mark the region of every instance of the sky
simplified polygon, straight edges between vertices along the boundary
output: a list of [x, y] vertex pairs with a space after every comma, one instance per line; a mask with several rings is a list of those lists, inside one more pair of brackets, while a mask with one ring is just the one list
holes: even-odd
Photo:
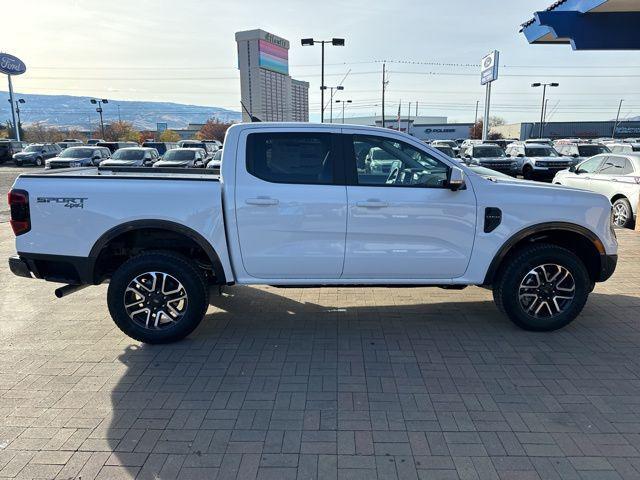
[[[552, 0], [303, 0], [177, 0], [23, 0], [10, 3], [9, 15], [18, 21], [3, 23], [0, 50], [16, 55], [27, 64], [27, 73], [14, 79], [14, 90], [24, 93], [86, 95], [115, 100], [151, 100], [214, 106], [239, 110], [240, 88], [234, 32], [260, 28], [290, 40], [289, 68], [292, 77], [310, 82], [310, 111], [313, 120], [320, 117], [320, 47], [301, 47], [300, 39], [307, 36], [317, 39], [346, 38], [345, 47], [326, 47], [326, 86], [342, 84], [345, 89], [337, 98], [353, 100], [347, 107], [346, 117], [380, 114], [382, 61], [386, 61], [389, 72], [386, 111], [396, 113], [400, 103], [405, 116], [410, 103], [412, 116], [417, 102], [419, 115], [447, 116], [450, 122], [473, 122], [477, 100], [482, 111], [485, 93], [479, 78], [479, 60], [494, 48], [501, 54], [500, 79], [493, 84], [492, 112], [509, 122], [534, 121], [539, 118], [542, 91], [530, 87], [532, 82], [559, 82], [561, 86], [549, 91], [548, 121], [571, 120], [606, 120], [615, 118], [619, 101], [624, 98], [621, 119], [640, 114], [640, 52], [574, 52], [569, 45], [530, 46], [519, 32], [519, 25], [550, 4]], [[28, 123], [28, 104], [23, 107], [23, 121]]]

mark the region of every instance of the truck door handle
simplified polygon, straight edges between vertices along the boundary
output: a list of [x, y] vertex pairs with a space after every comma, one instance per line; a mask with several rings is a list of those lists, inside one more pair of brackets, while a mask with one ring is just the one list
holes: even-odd
[[276, 205], [280, 202], [276, 199], [274, 199], [266, 197], [259, 197], [257, 198], [249, 198], [245, 200], [245, 203], [249, 205], [266, 206]]
[[368, 201], [357, 202], [355, 206], [366, 208], [381, 208], [388, 207], [388, 203], [376, 200], [372, 200]]

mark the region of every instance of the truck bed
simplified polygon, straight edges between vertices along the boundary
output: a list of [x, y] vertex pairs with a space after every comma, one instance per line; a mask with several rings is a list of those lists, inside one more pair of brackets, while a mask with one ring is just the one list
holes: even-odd
[[67, 178], [88, 177], [121, 178], [126, 177], [139, 179], [143, 178], [158, 179], [166, 178], [174, 180], [184, 179], [189, 180], [204, 180], [217, 181], [219, 178], [219, 172], [213, 169], [199, 168], [167, 168], [133, 167], [78, 167], [76, 168], [54, 169], [40, 171], [36, 173], [30, 173], [22, 174], [21, 177], [39, 178]]

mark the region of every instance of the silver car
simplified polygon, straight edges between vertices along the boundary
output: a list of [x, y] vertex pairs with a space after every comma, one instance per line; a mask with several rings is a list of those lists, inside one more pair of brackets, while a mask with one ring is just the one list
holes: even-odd
[[640, 154], [601, 154], [584, 161], [575, 167], [557, 173], [552, 183], [584, 189], [603, 194], [610, 200], [613, 206], [612, 222], [615, 226], [629, 228], [633, 226], [636, 217], [640, 195]]
[[518, 162], [518, 173], [522, 175], [525, 179], [551, 179], [559, 171], [569, 168], [577, 163], [572, 157], [561, 156], [554, 148], [546, 144], [530, 143], [519, 142], [510, 144], [507, 148], [506, 151], [508, 157], [515, 158]]

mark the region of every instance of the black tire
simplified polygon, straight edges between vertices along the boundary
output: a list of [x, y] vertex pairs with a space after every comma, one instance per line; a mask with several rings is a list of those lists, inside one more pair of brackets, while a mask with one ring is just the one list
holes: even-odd
[[[516, 252], [501, 267], [493, 286], [493, 292], [494, 300], [499, 310], [508, 316], [511, 321], [521, 328], [532, 331], [551, 331], [559, 329], [569, 324], [581, 313], [592, 289], [593, 283], [582, 260], [569, 250], [552, 244], [535, 244], [524, 247]], [[571, 274], [574, 285], [573, 296], [572, 300], [557, 300], [561, 305], [567, 301], [562, 310], [552, 315], [550, 310], [553, 306], [552, 301], [541, 311], [542, 315], [546, 310], [550, 315], [545, 318], [538, 317], [527, 312], [520, 299], [521, 284], [528, 278], [532, 278], [529, 273], [543, 265], [547, 268], [551, 265], [563, 267]], [[542, 295], [555, 295], [544, 290]], [[537, 299], [539, 305], [545, 301]], [[551, 269], [550, 276], [555, 271]], [[526, 293], [531, 290], [522, 290]], [[563, 288], [568, 286], [564, 283]], [[527, 289], [534, 287], [523, 287]]]
[[[611, 218], [613, 225], [617, 227], [624, 228], [633, 228], [633, 213], [631, 204], [627, 198], [620, 198], [613, 203], [613, 214]], [[624, 218], [620, 215], [624, 212]]]
[[35, 165], [39, 167], [42, 167], [44, 164], [43, 159], [41, 157], [37, 157], [35, 160]]
[[23, 166], [23, 162], [21, 161], [15, 161], [15, 165], [18, 167], [22, 167]]
[[526, 164], [523, 168], [523, 178], [527, 180], [533, 180], [533, 169], [531, 166], [527, 165]]
[[[209, 298], [207, 285], [204, 276], [194, 263], [182, 255], [167, 251], [154, 251], [141, 254], [126, 261], [114, 274], [110, 281], [107, 298], [109, 311], [115, 323], [125, 334], [134, 339], [149, 344], [160, 344], [174, 342], [182, 339], [189, 335], [201, 322], [207, 310]], [[129, 316], [125, 307], [125, 292], [132, 281], [146, 272], [162, 272], [171, 276], [178, 281], [184, 289], [187, 297], [187, 303], [182, 317], [177, 321], [161, 328], [149, 328]], [[165, 304], [155, 305], [168, 311]]]

